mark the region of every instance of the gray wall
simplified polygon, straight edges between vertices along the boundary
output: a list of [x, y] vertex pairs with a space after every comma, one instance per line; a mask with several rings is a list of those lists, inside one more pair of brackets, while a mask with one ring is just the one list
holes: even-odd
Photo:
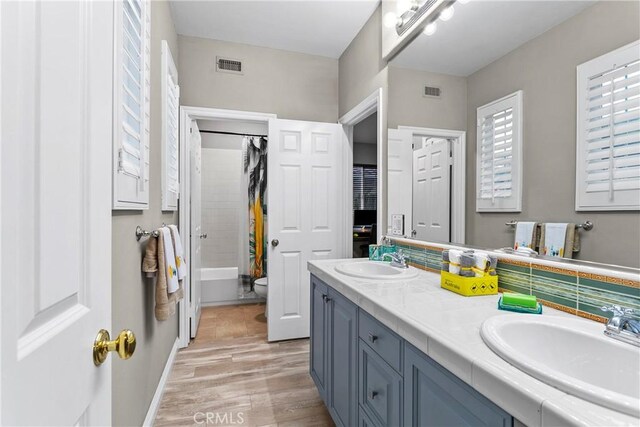
[[[277, 114], [279, 118], [329, 122], [336, 122], [338, 117], [338, 61], [334, 59], [243, 44], [183, 36], [179, 36], [180, 61], [178, 65], [181, 91], [181, 105], [218, 108]], [[229, 57], [243, 61], [244, 74], [238, 75], [215, 71], [216, 56]]]
[[154, 314], [155, 296], [154, 284], [143, 278], [140, 270], [146, 239], [137, 242], [134, 233], [137, 224], [147, 229], [152, 229], [164, 223], [178, 223], [178, 214], [161, 213], [160, 163], [161, 151], [161, 95], [160, 84], [161, 62], [161, 39], [168, 41], [174, 60], [178, 62], [178, 43], [167, 1], [153, 1], [151, 5], [151, 122], [150, 145], [150, 203], [148, 211], [114, 211], [112, 221], [112, 336], [122, 329], [129, 328], [136, 334], [137, 346], [134, 356], [126, 362], [111, 355], [113, 365], [112, 390], [112, 425], [123, 426], [141, 425], [146, 415], [171, 349], [178, 335], [178, 315], [162, 322], [156, 321]]
[[[595, 223], [594, 230], [581, 233], [582, 245], [578, 258], [588, 260], [640, 267], [640, 217], [638, 212], [575, 212], [575, 190], [576, 114], [576, 66], [640, 38], [639, 18], [640, 2], [610, 2], [596, 4], [468, 77], [468, 142], [466, 239], [468, 244], [486, 247], [501, 247], [511, 245], [515, 236], [504, 224], [508, 219], [581, 222], [588, 219]], [[475, 213], [475, 201], [476, 109], [480, 106], [520, 89], [524, 90], [524, 174], [523, 209], [521, 214]]]
[[[397, 67], [389, 65], [388, 124], [389, 128], [396, 128], [401, 125], [465, 131], [467, 127], [467, 79], [463, 77], [420, 71]], [[425, 85], [439, 87], [442, 95], [439, 99], [424, 97], [423, 92]]]
[[377, 165], [377, 145], [368, 143], [354, 143], [353, 154], [353, 163], [363, 165]]
[[[376, 10], [340, 57], [339, 62], [339, 116], [344, 115], [379, 88], [382, 88], [383, 111], [378, 112], [383, 125], [383, 129], [387, 128], [388, 69], [386, 63], [381, 58], [381, 5]], [[381, 146], [383, 161], [379, 166], [380, 173], [383, 178], [382, 192], [377, 196], [383, 200], [387, 200], [386, 174], [387, 140], [386, 132], [383, 132], [382, 139], [378, 142]], [[387, 214], [387, 206], [384, 202], [381, 213], [382, 223], [378, 225], [378, 230], [386, 230]]]

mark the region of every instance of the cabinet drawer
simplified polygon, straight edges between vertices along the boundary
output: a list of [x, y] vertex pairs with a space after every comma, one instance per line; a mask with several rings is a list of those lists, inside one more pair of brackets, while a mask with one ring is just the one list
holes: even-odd
[[373, 421], [384, 426], [400, 426], [402, 414], [401, 410], [403, 387], [402, 377], [395, 371], [363, 341], [360, 339], [359, 352], [360, 357], [359, 364], [359, 402], [361, 406], [368, 414]]
[[362, 408], [363, 407], [359, 407], [359, 413], [358, 426], [361, 427], [379, 427], [367, 414]]
[[402, 339], [395, 333], [365, 312], [361, 309], [359, 312], [359, 337], [369, 345], [383, 359], [393, 368], [397, 371], [401, 373], [402, 361]]

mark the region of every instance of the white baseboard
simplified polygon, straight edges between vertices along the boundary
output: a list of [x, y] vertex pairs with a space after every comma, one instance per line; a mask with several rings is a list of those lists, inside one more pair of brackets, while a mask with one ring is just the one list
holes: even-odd
[[176, 338], [166, 363], [162, 374], [152, 400], [148, 409], [147, 414], [143, 423], [143, 427], [149, 427], [153, 426], [161, 401], [167, 381], [170, 375], [179, 347], [179, 338]]
[[250, 299], [248, 298], [246, 299], [233, 300], [223, 301], [208, 302], [202, 301], [201, 303], [201, 307], [212, 307], [232, 305], [254, 304], [259, 303], [263, 303], [267, 300], [263, 298], [252, 298]]

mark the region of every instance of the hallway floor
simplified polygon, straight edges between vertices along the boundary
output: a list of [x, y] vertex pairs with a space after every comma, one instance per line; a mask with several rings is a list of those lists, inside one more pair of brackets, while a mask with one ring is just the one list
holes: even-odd
[[267, 326], [264, 314], [264, 304], [252, 304], [203, 308], [198, 335], [188, 348], [179, 351], [156, 418], [155, 426], [226, 425], [259, 426], [334, 426], [331, 419], [308, 372], [309, 354], [309, 339], [267, 343]]

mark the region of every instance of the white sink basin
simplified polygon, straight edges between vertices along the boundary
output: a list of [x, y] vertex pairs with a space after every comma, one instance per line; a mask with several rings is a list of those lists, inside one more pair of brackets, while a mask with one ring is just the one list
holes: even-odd
[[516, 367], [542, 381], [567, 393], [595, 403], [636, 417], [640, 416], [640, 348], [617, 341], [604, 335], [604, 325], [588, 321], [563, 317], [527, 315], [500, 315], [487, 319], [482, 325], [481, 334], [484, 341], [495, 353]]
[[354, 277], [377, 280], [404, 280], [413, 278], [418, 276], [418, 270], [412, 267], [406, 268], [391, 267], [390, 263], [370, 261], [355, 261], [351, 262], [346, 262], [335, 267], [336, 271], [343, 274]]

